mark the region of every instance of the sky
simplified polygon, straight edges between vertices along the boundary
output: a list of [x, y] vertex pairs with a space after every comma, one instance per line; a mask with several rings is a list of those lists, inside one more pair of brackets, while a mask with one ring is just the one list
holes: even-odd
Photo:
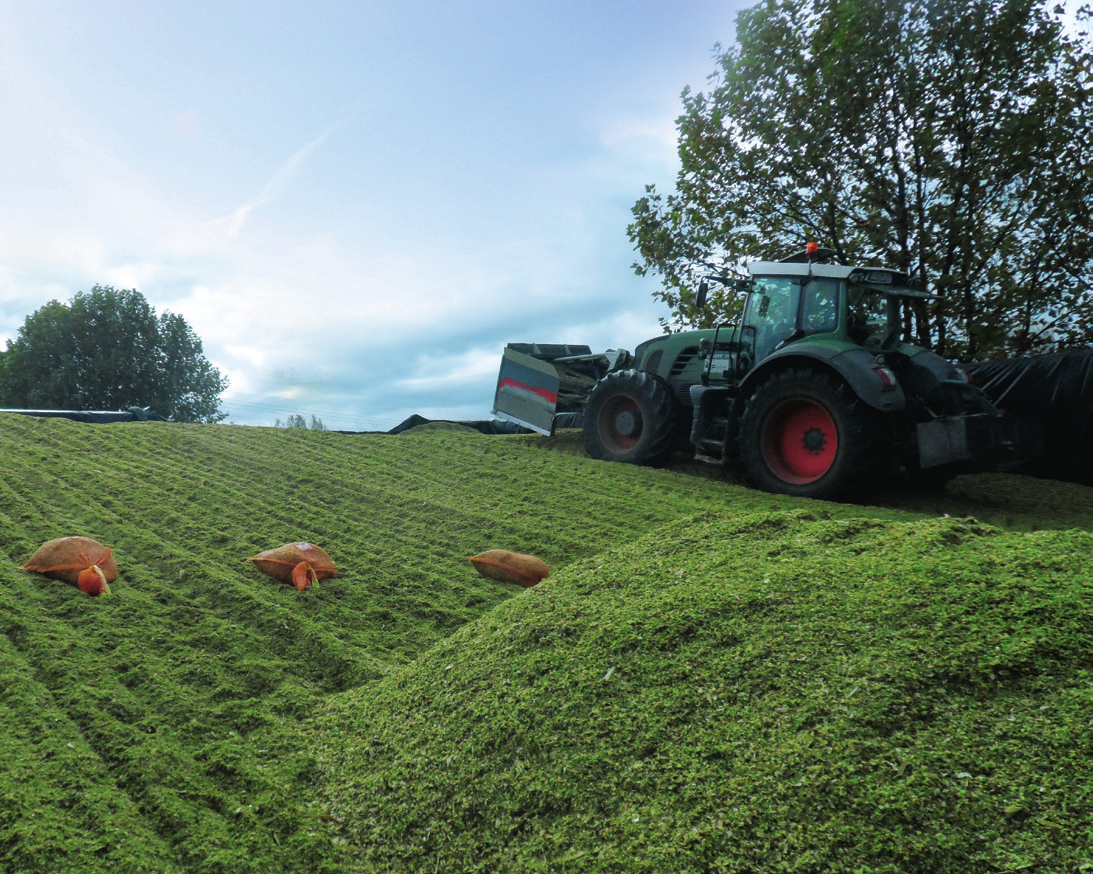
[[0, 349], [39, 307], [100, 285], [138, 289], [158, 312], [181, 313], [202, 342], [206, 356], [231, 383], [221, 398], [228, 423], [262, 426], [297, 413], [339, 430], [388, 430], [413, 413], [435, 419], [489, 419], [501, 350], [510, 341], [587, 344], [594, 350], [627, 348], [658, 334], [668, 308], [652, 298], [659, 280], [632, 272], [636, 254], [625, 232], [632, 206], [649, 184], [671, 191], [678, 167], [675, 126], [685, 85], [700, 91], [715, 68], [715, 44], [731, 45], [742, 0], [468, 0], [458, 3], [423, 0], [188, 0], [184, 4], [139, 0], [0, 0]]

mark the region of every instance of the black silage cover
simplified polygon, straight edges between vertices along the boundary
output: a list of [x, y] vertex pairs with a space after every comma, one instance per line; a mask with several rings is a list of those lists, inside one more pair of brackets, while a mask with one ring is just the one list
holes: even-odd
[[1043, 426], [1044, 451], [1037, 459], [1022, 466], [1015, 472], [1093, 486], [1093, 348], [1072, 352], [1026, 357], [997, 362], [985, 362], [964, 366], [974, 383], [986, 392], [995, 405], [1006, 413]]

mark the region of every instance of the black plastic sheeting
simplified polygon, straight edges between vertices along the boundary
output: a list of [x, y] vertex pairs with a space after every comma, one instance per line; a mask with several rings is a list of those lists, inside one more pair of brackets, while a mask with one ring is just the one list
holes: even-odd
[[392, 434], [400, 434], [413, 428], [437, 422], [453, 424], [473, 429], [485, 434], [508, 434], [527, 433], [528, 429], [511, 422], [500, 420], [459, 421], [449, 420], [430, 420], [415, 413], [393, 428], [383, 433]]
[[123, 411], [38, 410], [20, 409], [0, 409], [0, 413], [11, 413], [38, 417], [55, 418], [64, 418], [86, 423], [100, 423], [147, 421], [167, 421], [150, 408], [143, 408], [133, 407]]
[[[470, 428], [488, 435], [523, 434], [537, 433], [530, 429], [510, 421], [498, 419], [461, 421], [449, 420], [433, 420], [414, 414], [387, 432], [362, 432], [371, 433], [400, 434], [413, 428], [437, 422], [457, 425]], [[555, 416], [555, 429], [579, 428], [581, 424], [581, 413], [560, 413]], [[363, 433], [361, 432], [342, 432], [346, 433]]]
[[1005, 413], [1042, 427], [1045, 452], [1037, 458], [1016, 468], [1014, 472], [1093, 486], [1093, 348], [1073, 352], [1027, 357], [997, 362], [986, 362], [964, 366], [974, 383], [985, 392], [995, 405]]

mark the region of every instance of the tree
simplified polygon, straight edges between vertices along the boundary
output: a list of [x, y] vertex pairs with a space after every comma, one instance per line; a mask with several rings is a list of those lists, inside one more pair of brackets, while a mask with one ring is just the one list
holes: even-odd
[[219, 397], [229, 383], [203, 355], [201, 342], [181, 316], [167, 312], [159, 316], [138, 291], [96, 285], [89, 293], [78, 292], [67, 305], [53, 300], [30, 315], [0, 360], [0, 406], [39, 409], [126, 409], [130, 407], [150, 407], [169, 420], [184, 422], [219, 422], [228, 415], [219, 411]]
[[678, 125], [681, 165], [674, 192], [664, 196], [651, 185], [636, 203], [628, 233], [642, 259], [634, 267], [639, 274], [660, 274], [665, 284], [654, 294], [672, 309], [666, 328], [708, 324], [734, 314], [740, 303], [721, 290], [703, 315], [693, 305], [700, 275], [731, 276], [748, 259], [781, 257], [813, 240], [835, 249], [841, 263], [882, 263], [915, 273], [945, 303], [933, 306], [934, 335], [923, 319], [919, 337], [950, 356], [1015, 355], [1089, 343], [1093, 338], [1093, 60], [1086, 33], [1069, 33], [1040, 0], [786, 0], [762, 3], [738, 15], [737, 46], [718, 51], [708, 93], [685, 91]]
[[279, 418], [275, 419], [274, 427], [292, 429], [308, 429], [318, 431], [325, 431], [327, 429], [322, 420], [313, 414], [312, 415], [309, 423], [301, 414], [290, 414], [284, 423]]

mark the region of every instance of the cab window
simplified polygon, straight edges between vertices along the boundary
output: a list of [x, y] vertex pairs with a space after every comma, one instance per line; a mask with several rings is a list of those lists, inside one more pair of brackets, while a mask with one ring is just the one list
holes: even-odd
[[807, 282], [804, 287], [801, 302], [801, 312], [800, 327], [805, 334], [829, 333], [836, 330], [838, 321], [838, 296], [841, 282], [833, 279], [814, 279]]
[[848, 287], [848, 323], [847, 330], [849, 338], [859, 345], [867, 347], [881, 345], [889, 333], [889, 310], [887, 296], [872, 289], [853, 285]]

